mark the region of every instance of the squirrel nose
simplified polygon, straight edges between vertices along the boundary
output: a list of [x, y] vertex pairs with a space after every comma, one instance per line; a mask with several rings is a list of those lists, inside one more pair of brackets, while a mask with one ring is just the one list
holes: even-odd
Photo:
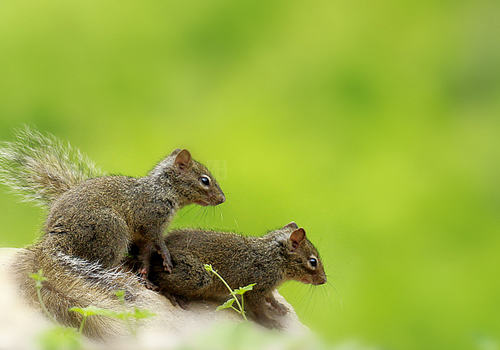
[[221, 197], [220, 195], [219, 200], [217, 204], [221, 204], [225, 202], [226, 198], [224, 194], [221, 193]]
[[314, 282], [314, 285], [321, 285], [326, 283], [327, 281], [326, 275], [323, 275]]

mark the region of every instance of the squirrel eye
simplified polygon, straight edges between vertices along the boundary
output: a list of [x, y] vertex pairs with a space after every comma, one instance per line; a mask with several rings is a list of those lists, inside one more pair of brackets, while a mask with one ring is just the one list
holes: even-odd
[[199, 180], [204, 186], [209, 186], [210, 184], [210, 179], [209, 177], [204, 175], [205, 176], [201, 176]]
[[311, 266], [315, 268], [316, 266], [317, 268], [317, 259], [313, 258], [309, 258], [309, 260], [308, 261]]

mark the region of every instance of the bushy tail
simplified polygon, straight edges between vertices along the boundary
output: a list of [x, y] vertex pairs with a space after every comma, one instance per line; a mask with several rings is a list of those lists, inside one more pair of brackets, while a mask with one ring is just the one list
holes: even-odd
[[17, 193], [21, 195], [28, 201], [33, 201], [42, 206], [48, 205], [64, 192], [87, 179], [104, 175], [85, 155], [78, 150], [49, 134], [45, 135], [26, 126], [15, 133], [16, 140], [12, 142], [5, 142], [0, 147], [0, 182], [9, 186]]
[[[67, 326], [78, 328], [81, 322], [81, 315], [68, 310], [73, 307], [85, 308], [91, 305], [99, 308], [118, 312], [134, 306], [142, 307], [147, 300], [147, 290], [141, 286], [137, 278], [132, 273], [120, 270], [120, 268], [105, 269], [96, 263], [91, 263], [85, 260], [46, 250], [42, 244], [37, 244], [19, 252], [14, 261], [13, 269], [22, 294], [31, 305], [43, 311], [37, 293], [35, 282], [29, 275], [37, 272], [41, 269], [46, 280], [42, 282], [42, 286], [40, 290], [43, 303], [49, 314], [58, 322]], [[99, 339], [105, 339], [119, 335], [125, 335], [128, 331], [123, 322], [117, 319], [103, 316], [90, 316], [86, 321], [82, 332], [89, 337]], [[119, 300], [115, 294], [119, 290], [125, 291], [125, 305]]]

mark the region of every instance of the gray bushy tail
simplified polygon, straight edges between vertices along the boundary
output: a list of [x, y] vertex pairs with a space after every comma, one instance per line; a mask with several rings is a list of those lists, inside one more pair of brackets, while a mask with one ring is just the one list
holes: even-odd
[[[91, 305], [96, 307], [113, 311], [123, 311], [124, 308], [148, 306], [148, 291], [141, 286], [136, 276], [120, 268], [106, 269], [97, 263], [92, 263], [82, 259], [65, 255], [43, 246], [42, 242], [19, 252], [14, 261], [12, 268], [21, 292], [28, 302], [35, 307], [41, 309], [33, 279], [29, 277], [32, 273], [36, 273], [41, 269], [46, 280], [42, 282], [41, 297], [47, 310], [56, 321], [67, 326], [78, 328], [81, 322], [81, 315], [68, 310], [72, 307], [84, 308]], [[87, 319], [83, 332], [86, 336], [97, 339], [104, 339], [129, 333], [123, 322], [117, 319], [103, 316], [92, 316]], [[115, 294], [119, 290], [123, 290], [125, 294], [125, 304], [122, 304]]]
[[0, 145], [0, 181], [13, 189], [15, 193], [22, 195], [25, 201], [32, 201], [39, 205], [48, 206], [61, 194], [89, 178], [102, 176], [103, 174], [90, 160], [77, 149], [49, 134], [45, 135], [26, 126], [15, 133], [16, 141], [6, 142]]

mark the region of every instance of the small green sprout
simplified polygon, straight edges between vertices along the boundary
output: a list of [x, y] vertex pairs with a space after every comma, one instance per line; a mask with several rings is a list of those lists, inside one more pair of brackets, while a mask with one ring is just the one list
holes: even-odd
[[149, 318], [156, 316], [156, 314], [146, 309], [144, 309], [134, 308], [133, 317], [136, 320], [144, 319]]
[[[121, 312], [114, 313], [113, 317], [124, 321], [129, 329], [130, 332], [134, 335], [136, 334], [137, 322], [138, 320], [152, 317], [157, 316], [148, 310], [144, 309], [134, 308], [133, 312], [125, 310]], [[123, 306], [125, 306], [125, 290], [116, 290], [115, 295]], [[135, 327], [132, 326], [131, 319], [136, 321]]]
[[78, 313], [82, 315], [82, 320], [79, 327], [78, 331], [81, 335], [86, 321], [88, 317], [97, 315], [102, 316], [113, 317], [113, 312], [110, 310], [108, 310], [100, 308], [90, 305], [90, 306], [83, 308], [77, 307], [73, 307], [69, 309], [69, 311]]
[[41, 268], [37, 273], [33, 273], [28, 276], [31, 278], [35, 281], [35, 286], [38, 299], [40, 304], [43, 311], [52, 322], [56, 323], [56, 321], [52, 314], [49, 312], [44, 303], [41, 294], [41, 289], [43, 285], [43, 282], [47, 280], [47, 278], [43, 275], [43, 271]]
[[[155, 316], [155, 314], [145, 309], [134, 308], [133, 310], [114, 311], [112, 310], [99, 308], [91, 305], [85, 308], [73, 307], [68, 310], [70, 311], [80, 313], [82, 316], [82, 320], [79, 329], [79, 333], [82, 333], [86, 321], [89, 316], [103, 316], [112, 318], [124, 321], [129, 329], [130, 333], [134, 335], [136, 334], [137, 322], [138, 320], [148, 318]], [[121, 290], [117, 290], [115, 294], [122, 305], [126, 304], [125, 303], [125, 291]], [[132, 326], [131, 320], [136, 320], [135, 326]]]
[[[88, 317], [93, 316], [103, 316], [117, 319], [125, 321], [132, 334], [136, 334], [137, 321], [155, 316], [155, 314], [145, 309], [134, 308], [133, 310], [124, 310], [119, 312], [90, 305], [90, 306], [84, 308], [80, 307], [71, 307], [68, 311], [78, 313], [83, 316], [77, 333], [73, 328], [62, 327], [58, 326], [51, 334], [47, 333], [45, 340], [50, 343], [54, 339], [67, 337], [69, 342], [73, 342], [77, 338], [73, 337], [75, 333], [81, 335]], [[29, 277], [35, 281], [35, 287], [39, 302], [43, 311], [52, 322], [57, 323], [57, 322], [53, 315], [49, 312], [44, 303], [42, 298], [41, 291], [43, 284], [48, 279], [43, 275], [43, 271], [41, 269], [36, 273], [30, 274]], [[114, 293], [123, 307], [125, 304], [125, 291], [119, 290]], [[136, 320], [135, 326], [134, 328], [130, 322], [132, 320]]]
[[[250, 284], [244, 287], [236, 288], [238, 289], [233, 290], [218, 272], [209, 264], [204, 264], [205, 271], [212, 273], [220, 279], [229, 291], [232, 297], [224, 303], [216, 308], [217, 311], [231, 308], [242, 316], [244, 320], [247, 320], [246, 315], [244, 308], [244, 297], [243, 295], [247, 292], [252, 290], [256, 283]], [[237, 295], [240, 295], [241, 299], [241, 304], [238, 299]], [[237, 307], [232, 306], [236, 301]]]
[[[135, 307], [132, 311], [130, 310], [125, 310], [118, 312], [111, 312], [107, 316], [124, 321], [131, 334], [135, 336], [137, 332], [137, 321], [142, 319], [151, 318], [157, 315], [148, 310]], [[133, 325], [131, 321], [135, 321]]]
[[125, 291], [123, 290], [117, 290], [116, 292], [115, 290], [115, 295], [123, 306], [125, 303]]
[[[56, 350], [60, 349], [75, 350], [81, 349], [81, 341], [80, 334], [73, 328], [61, 326], [58, 325], [43, 332], [37, 337], [42, 349], [49, 350]], [[43, 270], [41, 269], [36, 273], [30, 274], [29, 277], [35, 281], [35, 287], [39, 302], [43, 311], [53, 323], [57, 323], [53, 315], [47, 309], [41, 295], [41, 290], [43, 286], [43, 282], [47, 281], [47, 279], [43, 274]]]

